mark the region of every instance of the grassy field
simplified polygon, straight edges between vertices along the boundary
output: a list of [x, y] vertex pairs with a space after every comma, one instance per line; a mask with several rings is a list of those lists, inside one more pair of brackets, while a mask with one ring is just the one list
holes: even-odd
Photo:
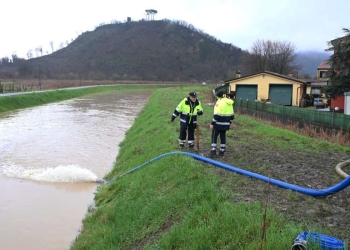
[[[189, 91], [196, 91], [204, 108], [204, 115], [199, 118], [200, 132], [200, 149], [198, 153], [204, 155], [210, 148], [210, 136], [209, 123], [212, 118], [211, 93], [210, 87], [198, 86], [196, 88], [180, 87], [161, 89], [153, 86], [154, 92], [149, 101], [126, 134], [119, 151], [114, 169], [104, 177], [111, 182], [99, 185], [95, 197], [95, 203], [89, 207], [81, 232], [71, 246], [71, 250], [80, 249], [216, 249], [269, 250], [290, 249], [295, 237], [303, 231], [316, 231], [320, 233], [328, 234], [329, 230], [307, 220], [302, 222], [291, 219], [276, 211], [270, 203], [270, 185], [263, 184], [263, 190], [255, 190], [263, 193], [266, 198], [261, 201], [251, 201], [251, 197], [246, 197], [238, 203], [236, 198], [240, 196], [239, 189], [245, 189], [249, 178], [223, 170], [218, 170], [211, 165], [180, 154], [172, 154], [160, 157], [164, 154], [178, 150], [179, 118], [171, 124], [170, 119], [173, 110], [182, 98], [186, 97]], [[307, 148], [309, 152], [323, 152], [327, 151], [349, 153], [349, 149], [330, 143], [309, 138], [290, 131], [263, 124], [250, 118], [236, 115], [234, 123], [238, 124], [235, 132], [230, 132], [228, 144], [241, 135], [242, 140], [237, 140], [237, 146], [248, 147], [251, 139], [256, 143], [285, 151], [302, 150]], [[44, 94], [39, 98], [31, 94], [21, 103], [21, 97], [6, 97], [7, 101], [0, 104], [5, 111], [47, 103], [99, 92], [98, 88]], [[253, 151], [243, 153], [237, 152], [234, 156], [238, 165], [249, 164], [252, 160]], [[109, 86], [102, 91], [130, 91], [141, 86]], [[293, 195], [292, 191], [285, 191], [293, 206], [299, 206], [298, 195]], [[266, 166], [261, 162], [257, 169], [264, 173]], [[308, 249], [319, 249], [318, 246], [308, 245]]]

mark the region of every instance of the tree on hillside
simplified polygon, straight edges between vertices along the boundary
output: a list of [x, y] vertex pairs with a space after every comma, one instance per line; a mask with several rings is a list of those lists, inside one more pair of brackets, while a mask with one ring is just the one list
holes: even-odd
[[19, 59], [15, 51], [14, 53], [13, 51], [12, 56], [12, 61], [15, 65], [18, 59]]
[[27, 54], [28, 59], [32, 59], [33, 57], [33, 53], [31, 49], [27, 52], [26, 56]]
[[39, 57], [40, 48], [35, 48], [36, 57]]
[[328, 42], [329, 47], [326, 51], [334, 51], [333, 55], [330, 56], [329, 60], [328, 60], [331, 66], [330, 75], [329, 85], [326, 89], [327, 93], [330, 97], [334, 98], [340, 95], [342, 95], [346, 92], [350, 91], [350, 30], [343, 27], [343, 31], [347, 34], [345, 36]]
[[269, 71], [285, 75], [291, 71], [295, 71], [300, 68], [295, 61], [296, 60], [295, 47], [292, 43], [288, 42], [275, 41], [265, 40], [257, 40], [253, 45], [250, 50], [248, 55], [246, 55], [244, 59], [245, 73], [256, 73], [262, 71]]
[[54, 50], [53, 45], [53, 41], [50, 41], [50, 46], [53, 54]]

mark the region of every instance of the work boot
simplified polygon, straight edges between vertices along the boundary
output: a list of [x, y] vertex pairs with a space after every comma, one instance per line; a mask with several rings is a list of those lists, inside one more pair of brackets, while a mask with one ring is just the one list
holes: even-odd
[[210, 154], [211, 157], [216, 156], [216, 150], [212, 150], [211, 149]]
[[182, 150], [184, 148], [184, 144], [179, 144], [179, 146]]
[[220, 149], [219, 154], [220, 156], [224, 156], [224, 152], [226, 151], [221, 151]]
[[192, 143], [193, 144], [189, 144], [189, 149], [194, 149], [194, 144]]

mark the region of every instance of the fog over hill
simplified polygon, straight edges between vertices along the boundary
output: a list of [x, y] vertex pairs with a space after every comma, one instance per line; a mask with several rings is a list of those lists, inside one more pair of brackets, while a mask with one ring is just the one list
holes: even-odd
[[322, 61], [330, 59], [329, 58], [333, 52], [329, 52], [323, 51], [325, 52], [313, 51], [302, 51], [296, 53], [296, 63], [298, 63], [301, 67], [300, 73], [309, 75], [311, 79], [312, 78], [316, 77], [317, 71], [318, 66], [320, 65]]

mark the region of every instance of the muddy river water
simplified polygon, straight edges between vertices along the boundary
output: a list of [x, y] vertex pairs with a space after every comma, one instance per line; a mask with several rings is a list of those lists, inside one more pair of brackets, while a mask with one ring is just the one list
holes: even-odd
[[93, 203], [94, 193], [98, 185], [95, 181], [104, 177], [112, 168], [119, 150], [119, 144], [150, 96], [150, 92], [133, 92], [127, 94], [123, 93], [103, 94], [65, 101], [21, 110], [0, 115], [0, 250], [58, 250], [69, 249], [71, 243], [79, 233], [85, 215], [89, 206]]

